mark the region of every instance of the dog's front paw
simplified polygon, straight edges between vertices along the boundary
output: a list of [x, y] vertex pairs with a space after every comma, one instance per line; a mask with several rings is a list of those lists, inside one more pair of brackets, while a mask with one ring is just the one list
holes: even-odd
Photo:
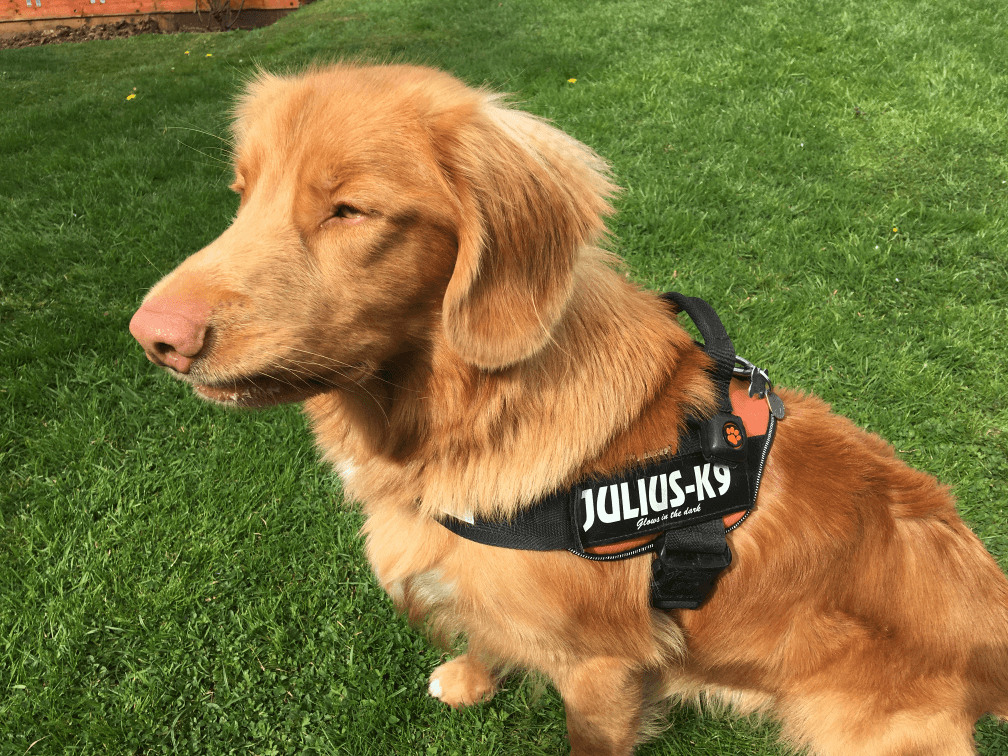
[[497, 682], [483, 664], [468, 654], [464, 654], [436, 668], [431, 674], [428, 691], [432, 696], [454, 708], [460, 708], [488, 700], [496, 693]]

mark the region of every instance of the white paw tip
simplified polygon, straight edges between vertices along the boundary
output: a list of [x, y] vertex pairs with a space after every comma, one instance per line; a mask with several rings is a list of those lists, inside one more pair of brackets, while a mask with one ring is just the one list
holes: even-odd
[[428, 690], [430, 695], [433, 697], [438, 698], [442, 695], [442, 686], [439, 678], [435, 678], [430, 681]]

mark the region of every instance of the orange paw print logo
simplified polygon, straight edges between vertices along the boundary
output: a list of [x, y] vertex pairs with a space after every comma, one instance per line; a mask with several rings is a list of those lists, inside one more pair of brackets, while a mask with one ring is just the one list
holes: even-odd
[[741, 447], [743, 442], [743, 435], [741, 429], [733, 422], [727, 422], [724, 426], [723, 430], [725, 438], [731, 447], [737, 449]]

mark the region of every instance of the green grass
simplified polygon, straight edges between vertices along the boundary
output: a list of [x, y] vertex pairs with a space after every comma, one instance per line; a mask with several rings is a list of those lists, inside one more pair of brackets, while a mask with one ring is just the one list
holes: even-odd
[[[230, 97], [257, 64], [276, 70], [345, 57], [430, 63], [507, 92], [608, 157], [624, 190], [611, 226], [633, 275], [646, 286], [704, 296], [717, 307], [742, 355], [770, 368], [776, 382], [815, 391], [858, 422], [892, 440], [904, 458], [954, 486], [963, 514], [1004, 568], [1008, 566], [1008, 69], [1008, 11], [1000, 0], [895, 1], [687, 0], [678, 3], [536, 0], [318, 1], [268, 29], [219, 35], [178, 35], [0, 52], [0, 754], [128, 753], [565, 754], [563, 712], [556, 693], [513, 678], [494, 702], [459, 714], [444, 710], [425, 695], [426, 675], [442, 656], [398, 618], [370, 575], [357, 534], [359, 514], [342, 501], [339, 483], [318, 461], [303, 419], [294, 407], [249, 415], [206, 407], [148, 364], [126, 330], [132, 312], [155, 279], [222, 231], [234, 211], [224, 142]], [[666, 736], [641, 749], [642, 754], [782, 754], [773, 727], [678, 709]], [[985, 719], [977, 734], [983, 756], [1008, 754], [1008, 729]]]

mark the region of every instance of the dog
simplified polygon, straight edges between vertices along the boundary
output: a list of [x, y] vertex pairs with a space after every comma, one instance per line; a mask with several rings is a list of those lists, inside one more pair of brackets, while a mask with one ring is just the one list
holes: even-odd
[[734, 558], [700, 608], [660, 611], [651, 605], [652, 554], [611, 562], [589, 561], [566, 551], [529, 551], [481, 545], [445, 528], [445, 516], [507, 521], [550, 492], [678, 447], [689, 416], [708, 416], [717, 410], [709, 357], [688, 336], [668, 302], [630, 283], [603, 245], [615, 187], [605, 162], [589, 148], [501, 98], [428, 67], [337, 65], [286, 77], [260, 73], [237, 100], [233, 129], [235, 182], [241, 205], [230, 228], [154, 285], [129, 325], [148, 358], [212, 402], [239, 408], [302, 401], [320, 449], [365, 512], [366, 557], [397, 607], [443, 642], [464, 636], [467, 651], [432, 671], [428, 692], [454, 708], [486, 701], [512, 669], [544, 673], [563, 697], [572, 755], [630, 754], [664, 701], [705, 698], [727, 702], [739, 713], [766, 712], [780, 721], [786, 742], [820, 756], [974, 754], [973, 726], [986, 712], [1008, 718], [1008, 579], [956, 512], [949, 489], [899, 460], [890, 445], [834, 413], [815, 396], [780, 389], [788, 413], [778, 426], [752, 514], [726, 537]]

